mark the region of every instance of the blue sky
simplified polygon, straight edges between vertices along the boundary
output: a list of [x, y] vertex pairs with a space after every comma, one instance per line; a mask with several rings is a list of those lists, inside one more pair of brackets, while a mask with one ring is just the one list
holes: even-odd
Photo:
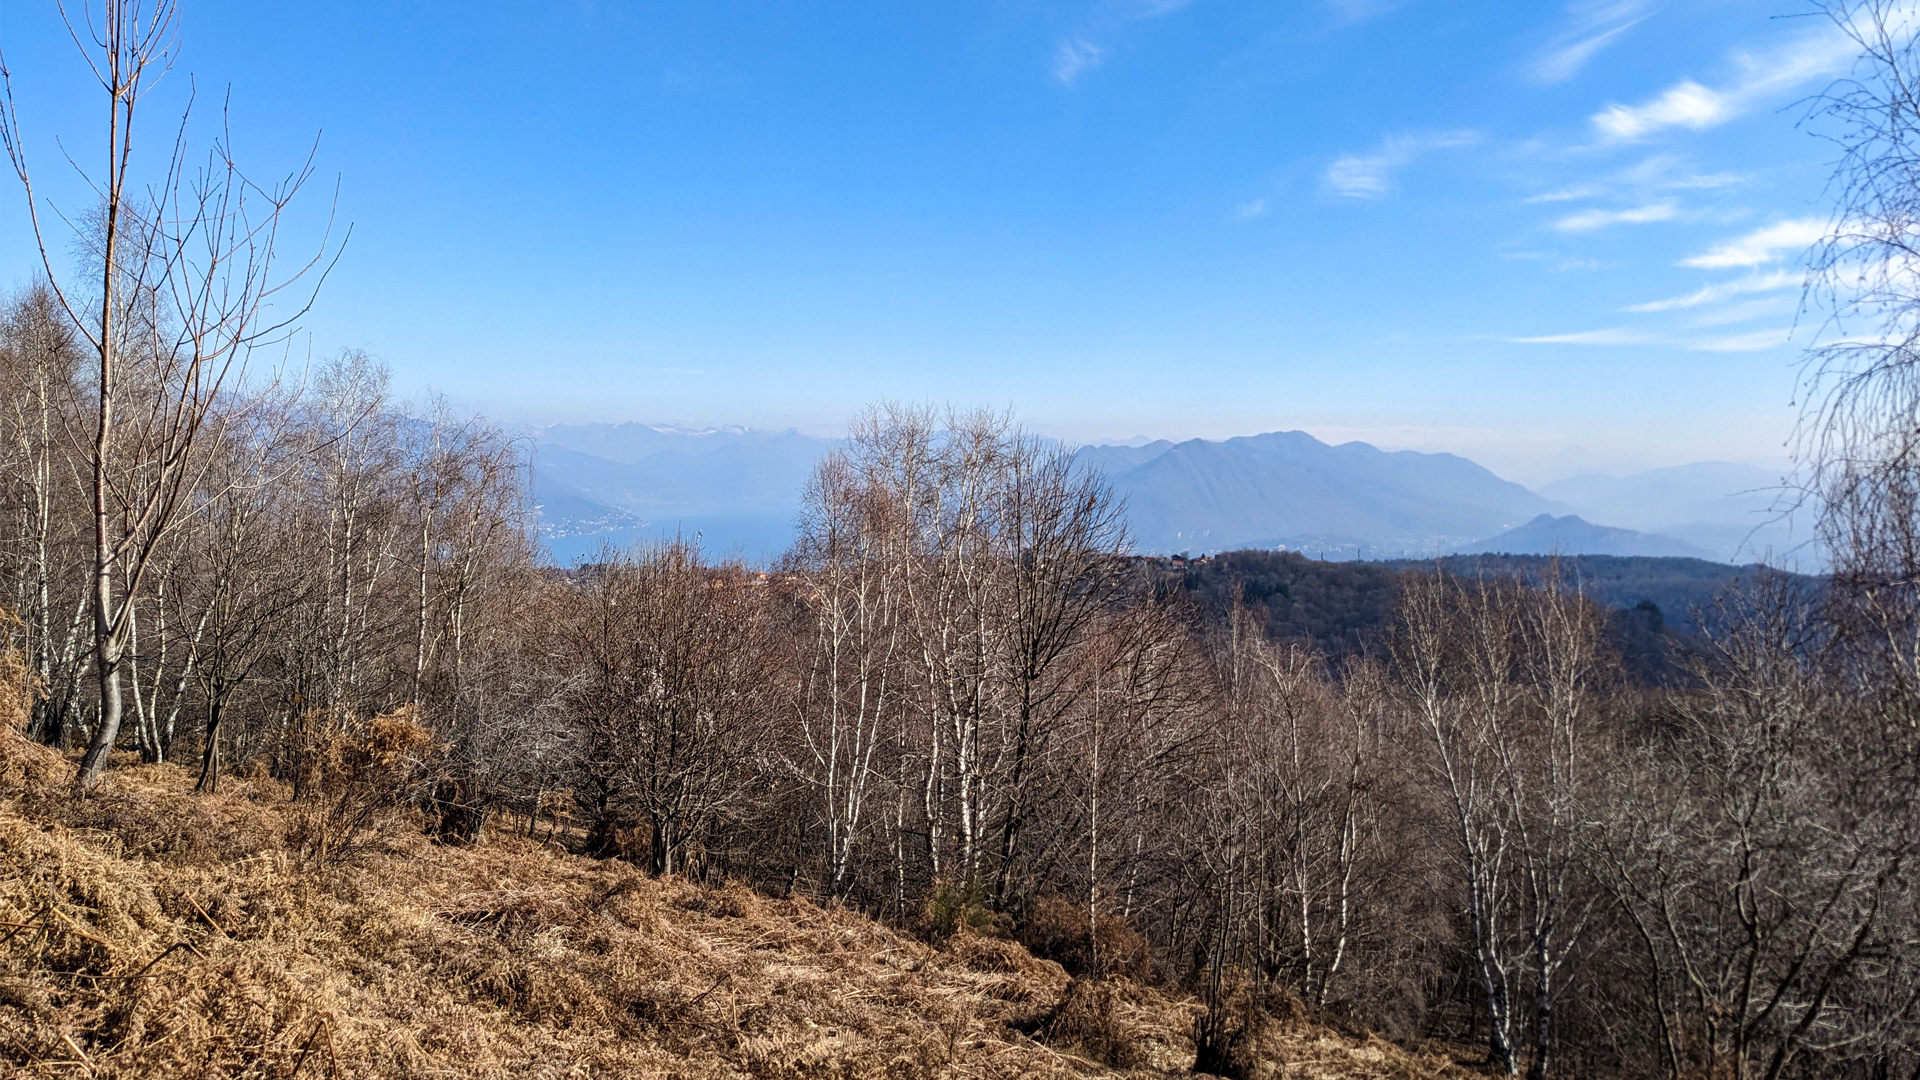
[[[228, 90], [237, 157], [261, 175], [291, 168], [317, 133], [319, 175], [299, 224], [311, 238], [338, 179], [337, 215], [353, 237], [306, 325], [314, 354], [361, 346], [387, 361], [405, 391], [431, 387], [504, 421], [681, 420], [837, 431], [856, 408], [881, 396], [1012, 405], [1039, 429], [1076, 439], [1220, 436], [1291, 427], [1390, 446], [1456, 450], [1523, 478], [1598, 461], [1777, 460], [1792, 432], [1798, 255], [1817, 232], [1829, 155], [1793, 105], [1846, 68], [1836, 33], [1789, 0], [1402, 0], [738, 4], [339, 2], [323, 5], [185, 0], [180, 52], [143, 144], [158, 150], [191, 73], [205, 125]], [[49, 3], [9, 0], [0, 29], [30, 146], [55, 202], [82, 201], [51, 136], [85, 159], [102, 109]], [[34, 267], [12, 186], [0, 206], [0, 281], [26, 282]]]

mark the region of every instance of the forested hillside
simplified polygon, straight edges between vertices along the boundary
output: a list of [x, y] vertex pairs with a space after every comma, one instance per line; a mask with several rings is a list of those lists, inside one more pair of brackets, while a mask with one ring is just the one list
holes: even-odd
[[[528, 448], [485, 419], [433, 398], [402, 400], [379, 362], [350, 349], [296, 368], [293, 329], [334, 249], [288, 265], [281, 218], [310, 173], [267, 185], [240, 175], [226, 143], [134, 171], [133, 109], [171, 59], [174, 5], [110, 4], [73, 36], [106, 94], [99, 212], [70, 215], [75, 270], [33, 218], [43, 275], [0, 301], [0, 1064], [19, 1075], [117, 1077], [581, 1076], [862, 1077], [1203, 1074], [1240, 1080], [1467, 1076], [1697, 1080], [1890, 1080], [1920, 1071], [1920, 459], [1914, 130], [1920, 34], [1870, 0], [1829, 11], [1863, 51], [1861, 92], [1823, 105], [1850, 128], [1840, 186], [1852, 199], [1813, 270], [1880, 323], [1814, 357], [1811, 468], [1832, 575], [1820, 581], [1690, 560], [1494, 558], [1341, 566], [1261, 551], [1197, 562], [1137, 558], [1108, 475], [997, 410], [877, 403], [809, 472], [790, 546], [768, 569], [713, 555], [690, 538], [603, 548], [564, 571], [540, 559]], [[1537, 498], [1470, 465], [1275, 437], [1250, 446], [1276, 476], [1329, 452], [1356, 474], [1391, 474], [1390, 497], [1276, 503], [1270, 490], [1204, 482], [1208, 446], [1166, 449], [1162, 493], [1227, 507], [1249, 528], [1272, 510], [1389, 524], [1418, 541], [1533, 512]], [[0, 144], [33, 197], [10, 98]], [[1436, 499], [1442, 481], [1472, 488], [1474, 500]], [[593, 472], [614, 493], [631, 475]]]
[[1523, 581], [1534, 586], [1559, 581], [1606, 609], [1609, 642], [1636, 678], [1651, 683], [1676, 676], [1685, 657], [1707, 646], [1701, 631], [1746, 590], [1768, 583], [1799, 589], [1816, 588], [1815, 580], [1758, 566], [1737, 567], [1696, 559], [1655, 557], [1478, 555], [1381, 562], [1316, 560], [1296, 552], [1238, 551], [1200, 559], [1148, 559], [1153, 571], [1176, 583], [1208, 621], [1224, 626], [1237, 602], [1276, 640], [1302, 642], [1329, 657], [1383, 653], [1394, 628], [1402, 590], [1409, 575], [1440, 573], [1466, 578]]
[[[1885, 763], [1910, 760], [1896, 684], [1847, 683], [1895, 641], [1823, 634], [1814, 596], [1766, 578], [1735, 592], [1672, 686], [1636, 686], [1584, 573], [1614, 594], [1726, 585], [1721, 567], [1657, 560], [1389, 568], [1249, 552], [1189, 567], [1125, 556], [1117, 501], [1100, 476], [996, 414], [880, 407], [814, 472], [793, 551], [775, 574], [708, 560], [686, 543], [613, 551], [566, 574], [537, 564], [525, 522], [524, 471], [484, 422], [398, 409], [374, 367], [351, 355], [325, 367], [311, 397], [254, 412], [199, 448], [190, 512], [155, 534], [141, 591], [120, 584], [131, 647], [112, 661], [129, 720], [120, 736], [106, 724], [98, 657], [71, 618], [89, 607], [85, 492], [68, 443], [40, 439], [85, 384], [35, 396], [78, 364], [32, 293], [16, 301], [4, 352], [27, 409], [6, 429], [27, 514], [8, 548], [19, 732], [50, 750], [12, 752], [29, 776], [11, 810], [46, 852], [14, 865], [10, 964], [22, 994], [0, 1008], [0, 1050], [18, 1065], [64, 1061], [185, 1076], [185, 1059], [145, 1048], [148, 1031], [222, 1060], [314, 1061], [325, 1039], [373, 1072], [439, 1062], [464, 1036], [403, 1027], [420, 1057], [375, 1051], [388, 1014], [513, 1018], [488, 1061], [791, 1075], [968, 1070], [976, 1049], [1014, 1073], [1042, 1068], [1025, 1039], [1094, 1063], [1260, 1077], [1335, 1027], [1361, 1035], [1322, 1056], [1350, 1063], [1372, 1034], [1408, 1050], [1549, 1075], [1636, 1074], [1775, 1058], [1794, 1076], [1860, 1075], [1907, 1061], [1908, 810]], [[759, 996], [757, 972], [822, 964], [826, 925], [916, 959], [927, 1000], [967, 995], [966, 949], [1009, 958], [1019, 1007], [969, 1003], [894, 1026]], [[285, 942], [340, 1004], [275, 990], [271, 1029], [234, 1014], [212, 972], [265, 962], [228, 941]], [[675, 904], [777, 914], [751, 940], [788, 940], [792, 959], [763, 961], [725, 927], [681, 929], [696, 965], [621, 935]], [[171, 980], [206, 1016], [102, 987], [135, 973]], [[1708, 961], [1756, 975], [1688, 998], [1685, 966]], [[855, 988], [883, 976], [837, 967], [789, 977]], [[376, 974], [395, 939], [414, 941], [399, 984]], [[1805, 1035], [1806, 1016], [1851, 1035], [1843, 1050]], [[439, 979], [465, 971], [429, 1001], [406, 978]], [[425, 903], [382, 891], [382, 881], [431, 890]], [[1752, 1017], [1736, 1038], [1718, 1019], [1729, 1009]], [[817, 1027], [863, 1032], [821, 1048]], [[1299, 625], [1341, 647], [1301, 647]], [[1669, 921], [1649, 950], [1635, 928]], [[1754, 700], [1774, 734], [1755, 742]], [[949, 1031], [944, 1059], [920, 1044]]]

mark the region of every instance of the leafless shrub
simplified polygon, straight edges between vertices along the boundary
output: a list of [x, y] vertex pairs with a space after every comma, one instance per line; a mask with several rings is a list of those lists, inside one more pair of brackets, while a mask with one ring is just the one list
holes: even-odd
[[297, 733], [295, 805], [288, 810], [289, 842], [303, 860], [323, 866], [359, 858], [386, 840], [392, 818], [404, 812], [425, 771], [426, 758], [433, 748], [431, 734], [415, 720], [411, 709], [405, 709], [364, 720], [342, 720], [324, 713], [307, 713]]

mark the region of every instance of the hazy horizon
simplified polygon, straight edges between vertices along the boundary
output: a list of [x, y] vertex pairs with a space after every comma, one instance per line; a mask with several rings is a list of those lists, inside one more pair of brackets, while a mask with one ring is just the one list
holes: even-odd
[[[1059, 5], [854, 6], [823, 12], [712, 6], [349, 3], [316, 9], [207, 0], [184, 12], [179, 55], [147, 107], [161, 116], [198, 87], [196, 137], [211, 136], [225, 100], [237, 155], [263, 178], [297, 166], [317, 139], [313, 197], [298, 205], [285, 242], [318, 236], [329, 208], [353, 234], [294, 347], [295, 358], [361, 347], [388, 363], [403, 394], [431, 388], [511, 423], [686, 416], [827, 433], [875, 398], [1014, 406], [1041, 431], [1082, 442], [1298, 429], [1396, 447], [1446, 449], [1513, 473], [1579, 445], [1600, 459], [1771, 461], [1793, 436], [1799, 256], [1819, 231], [1827, 157], [1795, 105], [1845, 71], [1852, 51], [1831, 24], [1718, 0], [1542, 4], [1322, 1], [1279, 8], [1202, 0], [1081, 0]], [[86, 127], [100, 106], [52, 5], [8, 8], [5, 57], [48, 205], [72, 211], [87, 199], [54, 138]], [[38, 274], [20, 204], [0, 202], [0, 280], [19, 286]]]
[[[1017, 413], [1015, 419], [1040, 435], [1077, 446], [1137, 446], [1162, 441], [1177, 443], [1191, 439], [1218, 441], [1286, 431], [1302, 431], [1329, 445], [1358, 441], [1388, 452], [1446, 453], [1465, 458], [1508, 480], [1532, 487], [1587, 474], [1622, 478], [1656, 470], [1706, 463], [1729, 463], [1788, 473], [1794, 464], [1789, 455], [1742, 457], [1735, 456], [1662, 458], [1600, 453], [1574, 441], [1545, 456], [1527, 454], [1524, 448], [1503, 452], [1494, 444], [1395, 441], [1395, 432], [1336, 426], [1312, 427], [1273, 426], [1254, 430], [1196, 433], [1191, 432], [1139, 433], [1127, 436], [1065, 434], [1041, 420]], [[694, 417], [532, 421], [493, 417], [514, 427], [538, 431], [557, 426], [637, 425], [689, 434], [735, 429], [772, 433], [791, 431], [814, 438], [837, 439], [847, 434], [847, 422], [834, 427], [812, 427], [793, 424], [716, 421]]]

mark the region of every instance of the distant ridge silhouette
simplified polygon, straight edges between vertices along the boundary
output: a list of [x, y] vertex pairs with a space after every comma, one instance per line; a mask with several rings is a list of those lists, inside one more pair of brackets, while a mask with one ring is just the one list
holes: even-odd
[[1655, 556], [1715, 559], [1713, 554], [1695, 545], [1673, 537], [1593, 524], [1575, 515], [1559, 517], [1543, 513], [1527, 523], [1502, 534], [1454, 549], [1455, 554]]

